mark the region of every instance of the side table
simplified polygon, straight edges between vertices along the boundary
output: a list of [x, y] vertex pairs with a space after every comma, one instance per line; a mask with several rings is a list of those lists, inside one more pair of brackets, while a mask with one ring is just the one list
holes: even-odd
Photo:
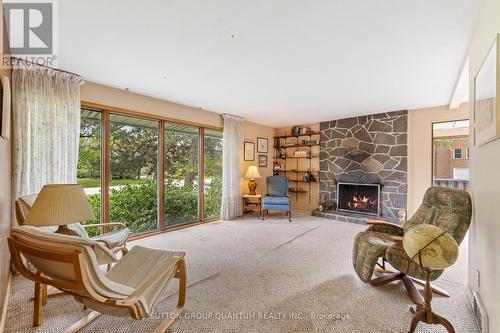
[[258, 213], [258, 219], [260, 219], [262, 212], [262, 199], [263, 195], [261, 194], [257, 194], [253, 195], [249, 194], [243, 194], [242, 197], [243, 205], [243, 209], [242, 220], [245, 214], [245, 213], [257, 211]]

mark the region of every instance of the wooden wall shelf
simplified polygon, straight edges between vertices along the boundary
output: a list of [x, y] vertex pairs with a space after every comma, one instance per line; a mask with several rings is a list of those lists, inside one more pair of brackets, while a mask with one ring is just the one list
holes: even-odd
[[277, 149], [284, 149], [291, 148], [304, 147], [308, 147], [319, 146], [320, 144], [318, 143], [316, 144], [300, 144], [284, 146], [275, 146], [272, 148]]
[[308, 132], [310, 133], [306, 133], [294, 135], [288, 135], [278, 136], [274, 136], [274, 138], [296, 138], [306, 136], [320, 135], [320, 133], [318, 132]]
[[[289, 189], [289, 193], [296, 193], [296, 200], [298, 200], [298, 195], [302, 193], [308, 193], [309, 205], [311, 202], [311, 183], [318, 183], [319, 175], [319, 171], [310, 171], [312, 168], [312, 160], [318, 159], [318, 156], [311, 156], [312, 148], [320, 146], [319, 138], [313, 138], [318, 142], [316, 143], [300, 143], [305, 141], [300, 137], [309, 137], [309, 142], [312, 141], [311, 136], [318, 136], [321, 134], [316, 131], [310, 131], [312, 132], [297, 134], [289, 134], [274, 136], [274, 143], [273, 147], [275, 151], [274, 164], [278, 166], [278, 168], [273, 170], [273, 174], [289, 174], [288, 178], [290, 183]], [[303, 179], [303, 174], [308, 171], [312, 173], [315, 176], [316, 180], [312, 181], [307, 181]], [[293, 148], [297, 151], [308, 151], [309, 156], [293, 156], [293, 151], [289, 150]], [[310, 162], [302, 162], [299, 166], [299, 161], [306, 160]], [[282, 155], [288, 155], [283, 158]]]

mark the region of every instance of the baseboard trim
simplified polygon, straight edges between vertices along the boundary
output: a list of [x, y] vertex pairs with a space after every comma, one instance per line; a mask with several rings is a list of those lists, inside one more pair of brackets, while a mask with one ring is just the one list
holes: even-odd
[[473, 309], [474, 303], [474, 301], [473, 290], [470, 284], [468, 283], [466, 283], [466, 292], [469, 302], [469, 303]]
[[5, 298], [4, 302], [0, 319], [0, 332], [4, 332], [5, 324], [7, 316], [7, 310], [9, 302], [11, 290], [12, 276], [12, 274], [9, 270], [9, 273], [6, 291]]

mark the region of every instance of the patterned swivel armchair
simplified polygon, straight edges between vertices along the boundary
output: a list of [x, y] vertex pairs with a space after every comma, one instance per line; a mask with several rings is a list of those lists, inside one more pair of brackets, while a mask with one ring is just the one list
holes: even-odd
[[[354, 241], [353, 254], [353, 263], [355, 271], [363, 282], [378, 286], [398, 280], [402, 280], [411, 299], [418, 304], [421, 298], [413, 283], [425, 279], [425, 274], [421, 267], [408, 257], [402, 246], [402, 237], [407, 229], [418, 224], [432, 224], [450, 233], [460, 245], [469, 227], [472, 209], [470, 195], [465, 191], [442, 187], [431, 187], [426, 191], [422, 204], [414, 215], [402, 227], [389, 222], [373, 220], [366, 221], [371, 225], [368, 229], [357, 234]], [[387, 274], [372, 280], [372, 276], [379, 258], [382, 258], [382, 263], [389, 262], [398, 272], [392, 272], [385, 270], [385, 266], [378, 270]], [[431, 280], [435, 280], [442, 274], [443, 270], [435, 270], [431, 276]], [[447, 296], [446, 292], [434, 286], [433, 291], [439, 294]]]
[[263, 199], [263, 211], [262, 218], [264, 221], [264, 215], [270, 210], [279, 210], [286, 211], [287, 216], [289, 217], [289, 221], [291, 222], [291, 212], [290, 199], [288, 193], [288, 178], [283, 176], [275, 175], [266, 178], [267, 188], [267, 192]]

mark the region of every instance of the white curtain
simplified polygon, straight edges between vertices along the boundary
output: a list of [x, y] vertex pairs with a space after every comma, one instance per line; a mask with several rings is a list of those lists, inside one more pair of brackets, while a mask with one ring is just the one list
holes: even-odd
[[222, 116], [224, 118], [223, 141], [223, 168], [222, 191], [222, 200], [221, 215], [224, 220], [229, 220], [242, 215], [242, 204], [240, 184], [241, 180], [240, 168], [241, 154], [243, 147], [243, 118], [226, 114]]
[[80, 77], [69, 73], [26, 63], [20, 63], [13, 69], [12, 78], [12, 92], [14, 123], [14, 193], [16, 197], [23, 195], [39, 192], [43, 185], [51, 183], [76, 183], [79, 142], [80, 120], [80, 86], [83, 82]]

